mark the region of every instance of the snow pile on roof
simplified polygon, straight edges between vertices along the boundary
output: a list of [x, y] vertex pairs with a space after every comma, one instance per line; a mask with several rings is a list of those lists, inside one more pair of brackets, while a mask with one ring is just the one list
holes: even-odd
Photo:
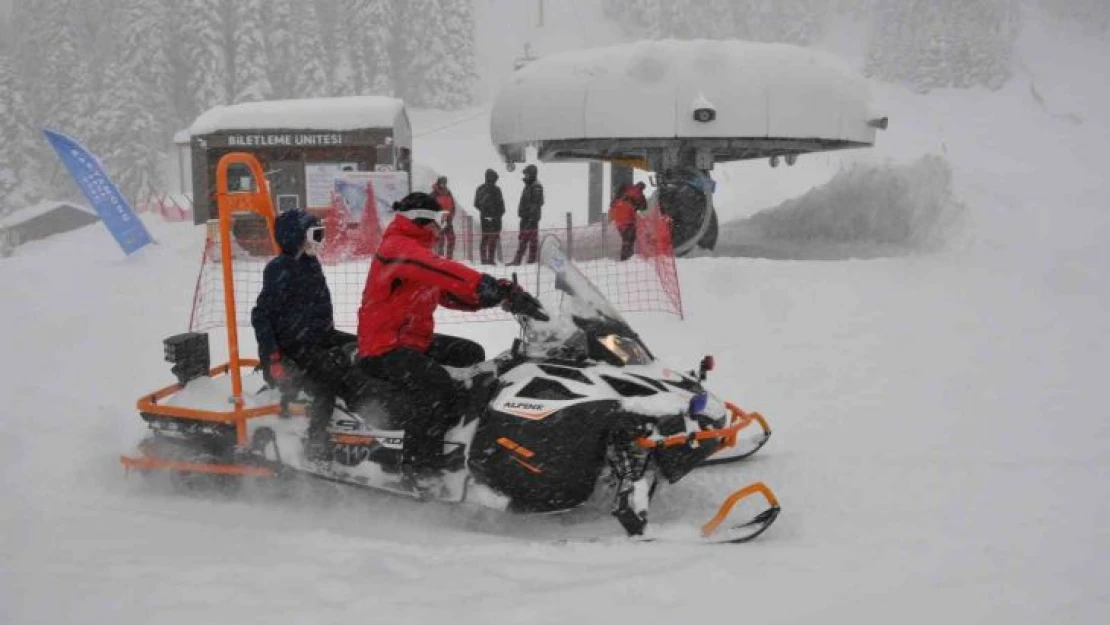
[[[686, 41], [664, 40], [571, 52], [539, 59], [517, 72], [497, 96], [490, 119], [494, 145], [518, 144], [546, 140], [589, 138], [661, 138], [680, 137], [749, 138], [756, 137], [841, 139], [873, 144], [875, 130], [866, 123], [874, 117], [867, 83], [836, 58], [816, 50], [787, 45], [729, 41]], [[707, 105], [718, 112], [714, 121], [694, 121], [693, 111]]]
[[252, 102], [216, 107], [202, 114], [189, 129], [190, 135], [195, 136], [230, 130], [290, 129], [298, 130], [323, 130], [342, 131], [371, 128], [389, 128], [394, 126], [399, 116], [404, 116], [404, 104], [400, 99], [378, 96], [351, 96], [349, 97], [288, 100]]
[[0, 229], [18, 225], [48, 213], [60, 207], [70, 207], [87, 213], [96, 217], [95, 211], [89, 207], [77, 203], [58, 201], [45, 201], [37, 204], [13, 211], [13, 212], [0, 218]]

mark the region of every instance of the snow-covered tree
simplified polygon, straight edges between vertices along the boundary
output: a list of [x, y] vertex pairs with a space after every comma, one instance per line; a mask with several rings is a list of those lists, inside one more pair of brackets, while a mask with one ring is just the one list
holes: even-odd
[[352, 65], [355, 90], [358, 94], [389, 95], [394, 94], [393, 65], [389, 55], [396, 21], [396, 3], [389, 0], [352, 0], [349, 6], [351, 13], [351, 22], [355, 28], [350, 39], [352, 43]]
[[[111, 57], [129, 73], [142, 93], [142, 97], [163, 130], [167, 134], [173, 126], [170, 81], [173, 76], [173, 67], [170, 62], [163, 29], [168, 23], [168, 6], [161, 0], [121, 0], [117, 30], [117, 44]], [[165, 141], [159, 137], [159, 142]]]
[[273, 90], [268, 77], [266, 53], [266, 45], [263, 33], [263, 4], [261, 0], [235, 0], [229, 3], [230, 11], [224, 14], [230, 16], [231, 24], [224, 23], [225, 32], [230, 25], [231, 36], [228, 73], [232, 79], [230, 91], [232, 102], [257, 101], [271, 98]]
[[478, 79], [475, 58], [475, 28], [473, 6], [470, 2], [451, 2], [447, 0], [443, 8], [443, 12], [446, 28], [447, 57], [442, 63], [444, 78], [442, 83], [446, 88], [442, 90], [438, 98], [440, 107], [450, 109], [468, 106], [472, 102], [471, 89]]
[[319, 21], [315, 3], [295, 0], [275, 0], [268, 5], [268, 11], [265, 15], [265, 34], [268, 74], [275, 98], [298, 98], [321, 97], [328, 95], [327, 68]]
[[0, 144], [0, 216], [33, 201], [35, 188], [41, 184], [29, 158], [38, 150], [30, 120], [30, 113], [24, 95], [21, 81], [12, 67], [12, 59], [6, 52], [0, 55], [0, 137], [4, 137]]
[[168, 7], [159, 0], [121, 0], [116, 36], [117, 44], [112, 56], [112, 61], [105, 71], [103, 85], [91, 117], [94, 127], [85, 137], [86, 143], [101, 157], [109, 173], [125, 195], [133, 200], [142, 198], [158, 186], [158, 167], [164, 151], [169, 145], [172, 111], [168, 98], [172, 73], [165, 42], [160, 35], [162, 26], [166, 23]]
[[150, 104], [151, 96], [146, 94], [136, 75], [132, 72], [127, 61], [118, 60], [107, 69], [107, 89], [101, 94], [100, 103], [93, 118], [99, 135], [92, 148], [102, 160], [110, 175], [123, 194], [132, 201], [143, 199], [153, 190], [159, 187], [158, 167], [166, 141]]
[[192, 101], [191, 112], [184, 118], [188, 122], [197, 115], [217, 105], [230, 103], [225, 79], [227, 72], [227, 62], [220, 8], [221, 0], [180, 0], [180, 16], [183, 21], [180, 26], [182, 48], [180, 53], [186, 68], [185, 93], [190, 95]]
[[394, 43], [390, 50], [398, 95], [413, 105], [443, 108], [456, 108], [469, 102], [473, 78], [473, 48], [466, 49], [458, 47], [456, 37], [473, 37], [473, 17], [469, 8], [452, 7], [450, 0], [412, 0], [398, 5]]

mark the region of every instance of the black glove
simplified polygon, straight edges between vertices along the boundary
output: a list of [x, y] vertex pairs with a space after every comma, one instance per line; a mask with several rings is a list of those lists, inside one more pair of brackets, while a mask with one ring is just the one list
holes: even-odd
[[508, 279], [499, 279], [487, 274], [482, 274], [477, 290], [477, 294], [478, 304], [480, 308], [487, 308], [499, 305], [509, 297], [515, 289], [521, 288]]
[[480, 307], [485, 308], [501, 305], [503, 309], [512, 314], [528, 316], [546, 322], [549, 318], [543, 310], [542, 304], [515, 282], [507, 279], [498, 279], [483, 273], [478, 286], [478, 298]]
[[543, 309], [543, 307], [539, 300], [518, 286], [503, 303], [501, 308], [510, 313], [516, 315], [521, 315], [542, 321], [548, 321], [550, 318]]

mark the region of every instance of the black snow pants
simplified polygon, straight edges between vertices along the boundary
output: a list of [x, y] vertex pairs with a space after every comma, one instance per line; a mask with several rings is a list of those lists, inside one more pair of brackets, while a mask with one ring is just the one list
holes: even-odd
[[634, 255], [636, 238], [637, 234], [635, 224], [629, 224], [618, 228], [621, 239], [621, 243], [620, 260], [623, 261], [629, 259]]
[[526, 264], [532, 264], [537, 262], [538, 245], [538, 220], [535, 221], [522, 219], [518, 236], [519, 246], [515, 255], [512, 265], [520, 265], [527, 252]]
[[334, 329], [311, 345], [293, 345], [287, 354], [304, 373], [304, 387], [313, 398], [306, 411], [309, 418], [309, 437], [322, 435], [329, 423], [334, 410], [336, 397], [341, 397], [349, 406], [356, 399], [361, 388], [362, 373], [354, 367], [346, 353], [346, 346], [357, 342], [357, 336]]
[[443, 366], [466, 367], [480, 363], [486, 358], [481, 344], [466, 339], [436, 334], [425, 353], [406, 346], [377, 356], [364, 358], [359, 361], [359, 367], [364, 374], [389, 381], [410, 400], [410, 407], [403, 422], [405, 433], [401, 460], [415, 469], [436, 468], [443, 451], [443, 438], [447, 431], [460, 420], [468, 398], [459, 383], [452, 378]]
[[483, 218], [481, 220], [481, 225], [482, 235], [480, 245], [480, 253], [481, 263], [485, 265], [494, 265], [500, 241], [500, 236], [502, 228], [501, 218]]

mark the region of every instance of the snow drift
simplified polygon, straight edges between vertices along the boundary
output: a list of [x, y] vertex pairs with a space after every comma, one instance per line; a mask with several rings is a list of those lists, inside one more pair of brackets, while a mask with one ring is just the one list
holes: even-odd
[[951, 166], [946, 159], [936, 155], [927, 155], [910, 164], [857, 165], [836, 175], [831, 181], [779, 206], [759, 212], [747, 219], [731, 222], [724, 225], [717, 251], [718, 255], [763, 256], [781, 258], [831, 258], [894, 255], [910, 252], [939, 250], [962, 230], [965, 207], [953, 195]]

